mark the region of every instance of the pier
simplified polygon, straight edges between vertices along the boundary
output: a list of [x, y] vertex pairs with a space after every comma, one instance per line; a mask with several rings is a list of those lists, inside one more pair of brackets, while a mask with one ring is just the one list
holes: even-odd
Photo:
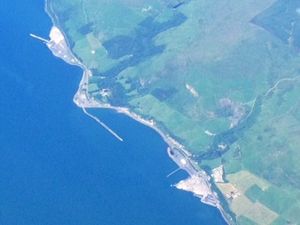
[[48, 40], [37, 35], [30, 33], [29, 35], [33, 38], [34, 38], [43, 42], [46, 44], [47, 44], [51, 41], [49, 40]]
[[176, 184], [176, 188], [187, 191], [192, 192], [196, 196], [200, 198], [203, 203], [219, 208], [220, 204], [218, 197], [216, 193], [212, 191], [210, 182], [210, 177], [206, 173], [195, 166], [193, 161], [182, 151], [180, 149], [168, 147], [168, 152], [170, 158], [180, 167], [168, 175], [169, 176], [176, 172], [180, 169], [184, 170], [190, 175], [187, 179], [183, 180]]

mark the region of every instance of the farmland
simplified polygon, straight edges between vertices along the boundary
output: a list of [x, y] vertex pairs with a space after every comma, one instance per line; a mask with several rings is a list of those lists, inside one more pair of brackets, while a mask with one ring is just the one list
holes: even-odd
[[299, 224], [300, 196], [300, 99], [300, 59], [299, 55], [300, 19], [300, 2], [295, 0], [246, 0], [242, 1], [230, 0], [192, 0], [188, 1], [164, 0], [145, 1], [123, 0], [110, 1], [100, 0], [52, 0], [50, 6], [57, 16], [57, 20], [68, 39], [70, 47], [75, 55], [92, 73], [88, 81], [88, 95], [94, 100], [102, 104], [126, 108], [145, 119], [154, 121], [161, 131], [175, 139], [189, 151], [202, 169], [210, 173], [215, 167], [224, 166], [224, 182], [216, 185], [240, 225], [274, 225]]

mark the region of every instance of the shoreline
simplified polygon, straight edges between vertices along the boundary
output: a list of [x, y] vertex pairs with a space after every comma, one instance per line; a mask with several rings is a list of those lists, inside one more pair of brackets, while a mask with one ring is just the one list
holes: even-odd
[[[198, 167], [196, 167], [197, 163], [191, 158], [192, 154], [187, 150], [186, 150], [184, 146], [178, 142], [167, 133], [163, 132], [156, 124], [154, 120], [147, 120], [143, 118], [139, 115], [134, 112], [131, 112], [129, 108], [113, 106], [109, 104], [99, 102], [93, 99], [89, 99], [87, 91], [86, 93], [88, 81], [87, 83], [88, 77], [92, 74], [90, 70], [81, 62], [77, 58], [71, 50], [68, 41], [67, 36], [59, 25], [58, 19], [51, 9], [48, 2], [50, 0], [45, 0], [45, 12], [50, 18], [52, 22], [53, 27], [56, 27], [60, 31], [64, 38], [64, 41], [66, 45], [66, 50], [68, 50], [68, 55], [72, 60], [67, 60], [62, 57], [58, 54], [55, 51], [51, 46], [47, 44], [47, 46], [53, 54], [55, 56], [60, 58], [69, 64], [80, 67], [83, 71], [82, 77], [79, 84], [78, 89], [74, 96], [73, 101], [77, 106], [83, 109], [93, 108], [108, 109], [123, 114], [148, 127], [154, 130], [161, 136], [164, 141], [169, 147], [167, 148], [167, 152], [170, 158], [178, 165], [180, 169], [185, 170], [190, 176], [188, 179], [194, 175], [195, 172], [197, 175], [201, 174], [201, 178], [204, 183], [207, 184], [207, 188], [209, 188], [210, 193], [214, 193], [218, 201], [217, 205], [210, 204], [207, 202], [203, 201], [203, 198], [192, 191], [195, 197], [200, 198], [202, 203], [212, 206], [216, 207], [218, 209], [226, 223], [229, 225], [233, 225], [235, 224], [232, 217], [226, 212], [219, 201], [217, 194], [213, 190], [210, 184], [211, 177]], [[188, 164], [192, 166], [194, 170], [194, 174], [179, 163], [174, 157], [171, 157], [169, 149], [175, 150], [184, 157]]]

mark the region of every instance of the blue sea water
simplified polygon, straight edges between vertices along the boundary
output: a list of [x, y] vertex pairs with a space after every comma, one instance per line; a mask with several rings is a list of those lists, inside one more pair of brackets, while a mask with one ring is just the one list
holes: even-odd
[[43, 1], [1, 0], [0, 5], [0, 33], [1, 37], [0, 54], [0, 144], [0, 225], [184, 225], [221, 225], [225, 223], [216, 209], [202, 204], [189, 193], [183, 192], [169, 186], [185, 176], [183, 172], [166, 179], [167, 174], [177, 167], [166, 155], [166, 145], [155, 132], [124, 116], [108, 111], [100, 111], [101, 117], [125, 139], [124, 144], [118, 141], [86, 116], [73, 104], [72, 99], [81, 77], [80, 69], [68, 65], [52, 56], [46, 47], [29, 37], [30, 32], [46, 36], [52, 24], [44, 11]]

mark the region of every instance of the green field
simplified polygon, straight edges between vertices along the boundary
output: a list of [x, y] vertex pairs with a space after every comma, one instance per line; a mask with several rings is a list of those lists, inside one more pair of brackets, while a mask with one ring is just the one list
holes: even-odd
[[[273, 225], [300, 224], [300, 150], [300, 59], [299, 55], [300, 43], [300, 2], [296, 0], [223, 0], [155, 0], [151, 1], [123, 0], [108, 1], [100, 0], [51, 0], [48, 5], [57, 16], [59, 26], [64, 30], [73, 52], [93, 73], [89, 80], [88, 91], [91, 98], [102, 103], [125, 107], [147, 119], [153, 119], [159, 128], [182, 144], [193, 154], [199, 165], [207, 170], [223, 165], [225, 174], [225, 183], [216, 185], [227, 199], [230, 208], [236, 216], [237, 223], [241, 225]], [[239, 195], [234, 198], [229, 197], [231, 190]]]

